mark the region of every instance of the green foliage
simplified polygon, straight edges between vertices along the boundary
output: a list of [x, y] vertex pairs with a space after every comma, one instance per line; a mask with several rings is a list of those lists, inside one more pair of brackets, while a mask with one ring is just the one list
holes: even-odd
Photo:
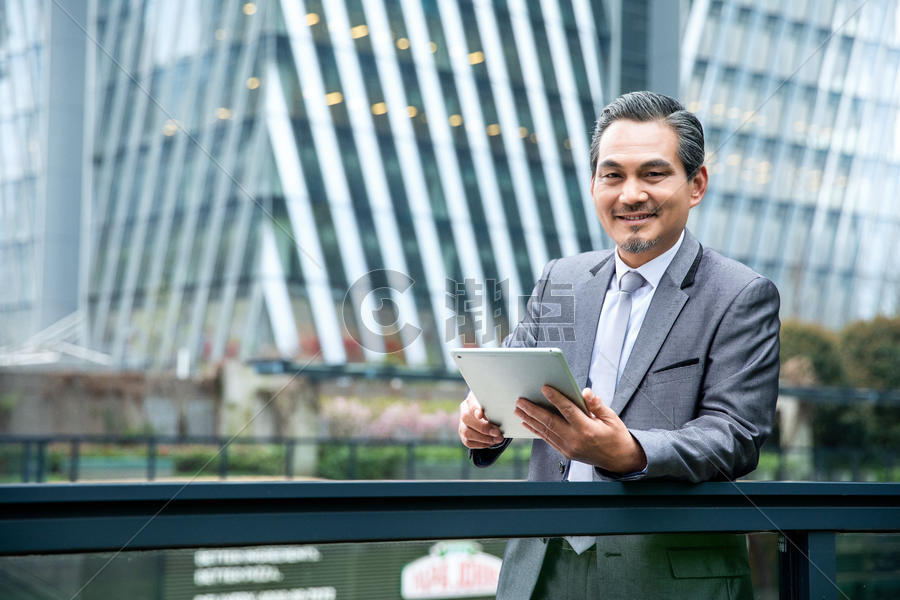
[[23, 453], [23, 446], [19, 444], [0, 444], [0, 481], [6, 482], [20, 480], [21, 465]]
[[883, 390], [890, 389], [900, 389], [900, 317], [891, 318], [881, 316], [869, 321], [859, 321], [848, 324], [840, 334], [840, 346], [850, 381], [854, 386], [872, 388]]
[[[355, 467], [353, 475], [354, 479], [393, 479], [400, 478], [405, 470], [406, 460], [406, 451], [404, 447], [398, 446], [361, 446], [356, 448]], [[350, 446], [343, 444], [320, 444], [318, 452], [317, 476], [321, 478], [339, 480], [351, 478], [351, 451]]]
[[789, 320], [782, 324], [780, 334], [780, 358], [782, 367], [789, 361], [796, 357], [806, 357], [812, 363], [814, 381], [819, 384], [832, 386], [844, 384], [845, 378], [845, 372], [838, 349], [838, 338], [834, 333], [818, 325]]
[[228, 449], [229, 474], [266, 475], [280, 475], [284, 474], [285, 456], [284, 447], [280, 445], [236, 445], [232, 444]]
[[[228, 470], [228, 475], [281, 475], [284, 471], [285, 458], [283, 446], [278, 445], [272, 446], [266, 445], [260, 446], [248, 444], [230, 444], [227, 450]], [[174, 450], [168, 455], [173, 459], [176, 472], [180, 475], [195, 475], [199, 474], [212, 475], [217, 473], [221, 456], [218, 447], [206, 446], [194, 446]]]
[[862, 404], [856, 406], [823, 404], [816, 406], [813, 416], [813, 434], [816, 446], [831, 448], [848, 447], [868, 447], [873, 451], [882, 451], [871, 446], [869, 439], [872, 433], [882, 425], [872, 419], [872, 405]]
[[216, 457], [217, 449], [212, 447], [184, 447], [172, 451], [169, 455], [173, 460], [176, 473], [180, 475], [196, 475], [202, 473], [213, 474], [219, 462]]
[[[781, 358], [783, 379], [790, 384], [864, 387], [880, 389], [900, 389], [900, 318], [878, 317], [872, 320], [850, 323], [838, 336], [818, 325], [791, 321], [784, 322], [781, 331]], [[854, 406], [825, 404], [816, 406], [813, 418], [813, 433], [816, 446], [826, 448], [864, 448], [862, 460], [872, 460], [887, 449], [897, 447], [900, 442], [900, 420], [896, 406], [860, 403]], [[802, 362], [797, 361], [798, 357], [805, 358], [813, 373], [805, 373]]]

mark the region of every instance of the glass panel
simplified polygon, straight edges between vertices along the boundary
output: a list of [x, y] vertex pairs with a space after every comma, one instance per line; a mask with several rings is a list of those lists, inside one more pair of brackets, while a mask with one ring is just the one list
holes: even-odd
[[900, 534], [868, 534], [848, 533], [836, 535], [837, 572], [837, 583], [842, 593], [849, 597], [860, 600], [896, 598], [900, 596]]
[[493, 598], [506, 540], [478, 540], [384, 542], [215, 548], [137, 552], [8, 557], [0, 558], [0, 595], [7, 600], [22, 600], [46, 596], [47, 590], [52, 588], [54, 597], [78, 597], [87, 600], [115, 598], [164, 598], [168, 600], [363, 600], [442, 597]]
[[[0, 594], [10, 600], [44, 597], [48, 588], [61, 597], [78, 596], [87, 600], [129, 597], [174, 600], [303, 600], [433, 598], [494, 598], [507, 539], [464, 539], [204, 548], [4, 557], [0, 558]], [[849, 597], [862, 599], [895, 597], [898, 591], [897, 558], [897, 536], [861, 535], [838, 535], [838, 584]], [[740, 562], [749, 560], [750, 574], [742, 580], [753, 589], [753, 598], [767, 600], [778, 598], [778, 534], [769, 533], [747, 535], [746, 555], [739, 540], [734, 547]], [[668, 534], [654, 536], [654, 544], [674, 547], [697, 543], [697, 535]], [[608, 549], [636, 542], [630, 537], [610, 536], [600, 538], [600, 544]], [[667, 571], [691, 567], [670, 551], [663, 566]], [[616, 552], [604, 552], [603, 560], [617, 560]], [[730, 577], [729, 588], [734, 589], [741, 577]], [[551, 537], [551, 548], [568, 543]], [[731, 535], [715, 535], [717, 544]], [[670, 582], [692, 585], [682, 578]], [[587, 551], [596, 557], [596, 548]]]

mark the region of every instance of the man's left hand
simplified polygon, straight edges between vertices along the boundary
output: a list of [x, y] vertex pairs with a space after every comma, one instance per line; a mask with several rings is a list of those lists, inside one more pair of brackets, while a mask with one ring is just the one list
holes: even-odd
[[590, 414], [586, 414], [555, 388], [544, 385], [542, 391], [549, 402], [559, 410], [559, 416], [523, 398], [518, 399], [515, 414], [521, 419], [525, 427], [543, 439], [567, 458], [590, 464], [614, 473], [625, 474], [641, 471], [646, 465], [646, 457], [641, 447], [618, 416], [595, 395], [590, 388], [585, 388], [582, 393], [587, 408]]

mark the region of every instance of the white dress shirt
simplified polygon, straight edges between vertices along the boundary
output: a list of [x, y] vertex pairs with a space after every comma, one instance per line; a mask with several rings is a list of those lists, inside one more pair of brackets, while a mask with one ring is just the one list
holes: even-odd
[[[641, 266], [634, 269], [625, 264], [620, 257], [617, 248], [614, 255], [616, 271], [608, 286], [598, 322], [591, 362], [588, 373], [592, 370], [602, 332], [611, 329], [609, 321], [619, 300], [619, 283], [624, 274], [632, 270], [637, 271], [648, 282], [631, 294], [631, 310], [617, 373], [617, 384], [626, 366], [656, 289], [663, 275], [683, 242], [684, 230], [675, 245], [664, 253]], [[601, 398], [606, 405], [611, 404], [612, 398]]]
[[[645, 283], [631, 294], [631, 310], [617, 372], [617, 385], [625, 368], [656, 289], [661, 279], [684, 240], [684, 230], [675, 245], [661, 255], [634, 269], [625, 264], [620, 257], [617, 248], [614, 254], [616, 271], [609, 283], [599, 317], [589, 372], [593, 371], [595, 359], [597, 359], [601, 333], [610, 329], [609, 321], [619, 300], [619, 281], [628, 271], [635, 270], [645, 279]], [[573, 460], [568, 473], [568, 481], [591, 481], [593, 477], [593, 467]], [[612, 398], [600, 398], [607, 405], [611, 404]], [[627, 479], [641, 473], [622, 476]]]

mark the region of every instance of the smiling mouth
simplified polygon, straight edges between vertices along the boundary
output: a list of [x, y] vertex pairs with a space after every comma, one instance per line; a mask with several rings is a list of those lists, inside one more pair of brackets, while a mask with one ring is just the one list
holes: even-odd
[[651, 213], [645, 213], [622, 215], [617, 215], [616, 218], [621, 219], [629, 223], [638, 223], [646, 221], [655, 216], [655, 213], [649, 212]]

